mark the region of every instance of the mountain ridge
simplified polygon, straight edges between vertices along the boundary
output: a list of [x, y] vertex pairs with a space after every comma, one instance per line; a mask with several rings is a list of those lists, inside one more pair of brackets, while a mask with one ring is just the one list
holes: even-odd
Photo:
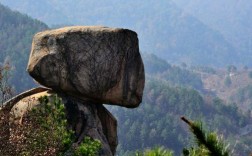
[[225, 0], [221, 1], [213, 0], [215, 1], [209, 0], [202, 1], [198, 0], [187, 1], [185, 0], [176, 0], [172, 1], [177, 4], [178, 7], [182, 9], [185, 14], [189, 14], [193, 16], [213, 29], [219, 31], [229, 43], [233, 45], [237, 50], [239, 54], [239, 57], [242, 57], [242, 59], [247, 61], [252, 59], [251, 55], [252, 51], [252, 27], [251, 29], [252, 21], [252, 13], [251, 9], [252, 5], [252, 2], [248, 0], [239, 0], [241, 1], [233, 0]]
[[[9, 0], [0, 0], [4, 4], [16, 10], [22, 11], [31, 16], [36, 17], [51, 25], [53, 20], [55, 25], [104, 25], [112, 27], [122, 27], [132, 29], [138, 33], [141, 51], [154, 53], [160, 57], [164, 58], [172, 63], [183, 62], [196, 65], [200, 64], [202, 65], [223, 66], [226, 64], [239, 64], [240, 59], [238, 53], [234, 47], [226, 41], [220, 33], [212, 29], [197, 19], [189, 15], [187, 15], [181, 10], [172, 1], [161, 1], [157, 3], [153, 0], [147, 2], [137, 1], [110, 1], [102, 3], [97, 3], [89, 0], [81, 1], [60, 1], [56, 0], [52, 1], [38, 1], [33, 5], [31, 5], [27, 2], [22, 5], [17, 5], [23, 1], [16, 2]], [[42, 5], [49, 6], [49, 9], [45, 10], [41, 9]], [[37, 9], [36, 13], [33, 14], [33, 9]]]

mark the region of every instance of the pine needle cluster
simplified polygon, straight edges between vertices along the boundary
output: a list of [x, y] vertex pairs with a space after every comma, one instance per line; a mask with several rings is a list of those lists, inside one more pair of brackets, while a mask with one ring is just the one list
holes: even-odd
[[197, 143], [198, 147], [198, 148], [185, 149], [183, 150], [183, 154], [186, 156], [206, 155], [211, 156], [229, 156], [228, 146], [224, 144], [221, 138], [214, 132], [206, 132], [202, 127], [202, 123], [200, 122], [194, 122], [189, 120], [184, 117], [181, 117], [182, 120], [189, 125], [190, 129], [190, 131], [194, 134], [196, 143]]

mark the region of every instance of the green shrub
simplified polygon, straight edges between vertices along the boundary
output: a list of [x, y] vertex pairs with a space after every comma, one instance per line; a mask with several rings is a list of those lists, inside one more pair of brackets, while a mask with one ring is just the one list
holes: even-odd
[[153, 149], [147, 149], [143, 152], [137, 152], [136, 151], [135, 156], [173, 156], [173, 152], [164, 148], [165, 147], [156, 147]]
[[46, 96], [39, 98], [40, 104], [27, 113], [24, 118], [23, 125], [19, 126], [24, 133], [24, 137], [25, 143], [22, 147], [20, 152], [23, 155], [32, 155], [40, 153], [43, 155], [56, 155], [54, 154], [60, 155], [67, 151], [70, 147], [73, 142], [74, 136], [72, 130], [67, 130], [67, 123], [64, 104], [63, 104], [61, 99], [55, 95], [53, 95], [51, 100]]
[[74, 156], [93, 156], [98, 155], [98, 153], [101, 147], [101, 143], [100, 141], [95, 139], [96, 140], [94, 140], [89, 137], [85, 137], [82, 143], [77, 148], [74, 153]]

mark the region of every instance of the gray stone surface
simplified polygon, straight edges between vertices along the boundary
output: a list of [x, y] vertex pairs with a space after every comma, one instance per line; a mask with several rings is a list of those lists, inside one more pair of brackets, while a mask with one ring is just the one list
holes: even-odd
[[51, 88], [56, 91], [60, 91], [77, 97], [83, 99], [88, 99], [100, 104], [105, 103], [118, 105], [126, 107], [136, 107], [141, 103], [145, 79], [144, 76], [144, 69], [142, 60], [139, 51], [137, 34], [130, 30], [125, 29], [111, 28], [95, 26], [91, 27], [79, 26], [69, 27], [47, 31], [36, 34], [33, 40], [32, 49], [27, 69], [31, 76], [42, 85]]

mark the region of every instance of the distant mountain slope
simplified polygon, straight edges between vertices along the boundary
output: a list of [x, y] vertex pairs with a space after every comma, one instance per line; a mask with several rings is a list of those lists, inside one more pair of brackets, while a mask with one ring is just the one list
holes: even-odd
[[234, 46], [239, 52], [240, 57], [243, 57], [243, 59], [252, 60], [252, 4], [252, 0], [189, 0], [191, 1], [185, 0], [172, 0], [181, 8], [182, 8], [185, 14], [190, 14], [194, 16], [207, 25], [223, 34], [226, 40]]
[[227, 64], [237, 64], [240, 60], [234, 48], [224, 39], [220, 33], [208, 27], [194, 17], [185, 14], [171, 1], [158, 1], [151, 0], [147, 1], [133, 0], [126, 1], [120, 0], [97, 1], [85, 0], [80, 1], [74, 0], [66, 0], [62, 1], [58, 0], [38, 0], [35, 2], [31, 0], [21, 0], [17, 1], [13, 0], [0, 0], [4, 4], [12, 8], [26, 13], [31, 16], [39, 19], [51, 25], [63, 24], [86, 25], [103, 25], [115, 27], [123, 27], [132, 29], [138, 32], [140, 40], [140, 47], [143, 52], [152, 52], [172, 63], [177, 62], [185, 62], [189, 64], [199, 64], [219, 66], [224, 66]]
[[235, 103], [239, 109], [241, 109], [244, 113], [248, 113], [251, 114], [252, 106], [252, 85], [251, 87], [252, 81], [252, 71], [250, 70], [239, 70], [235, 72], [230, 73], [225, 70], [216, 69], [216, 73], [201, 73], [201, 77], [203, 82], [204, 89], [208, 91], [213, 93], [214, 95], [227, 102], [231, 103]]
[[252, 115], [252, 69], [245, 66], [243, 69], [233, 66], [229, 66], [225, 69], [226, 68], [215, 68], [203, 66], [181, 67], [167, 63], [166, 61], [160, 58], [153, 54], [142, 54], [144, 62], [146, 75], [147, 79], [154, 78], [166, 83], [173, 87], [177, 87], [192, 88], [196, 90], [205, 96], [215, 98], [219, 98], [228, 104], [235, 104], [243, 113]]
[[37, 20], [32, 19], [26, 15], [24, 15], [18, 12], [14, 12], [4, 6], [0, 4], [0, 62], [4, 62], [7, 58], [14, 67], [12, 75], [12, 85], [15, 86], [16, 91], [19, 92], [31, 87], [34, 86], [34, 81], [27, 75], [26, 68], [30, 51], [32, 39], [33, 36], [36, 32], [47, 29], [47, 26], [43, 23]]
[[43, 0], [21, 0], [15, 1], [17, 0], [10, 1], [6, 0], [0, 0], [0, 4], [1, 3], [7, 6], [8, 6], [12, 9], [17, 10], [23, 13], [27, 14], [32, 17], [40, 20], [50, 24], [55, 24], [55, 22], [65, 23], [69, 23], [71, 21], [65, 16], [67, 15], [62, 14], [62, 10], [58, 10], [52, 5], [51, 1]]
[[236, 106], [232, 105], [225, 106], [223, 102], [217, 98], [212, 100], [204, 101], [204, 98], [196, 90], [178, 87], [174, 88], [159, 79], [150, 79], [146, 82], [146, 86], [142, 105], [140, 107], [133, 110], [125, 109], [117, 107], [109, 107], [111, 111], [116, 117], [118, 121], [118, 129], [119, 145], [117, 151], [119, 155], [129, 155], [130, 151], [141, 150], [159, 145], [174, 150], [176, 156], [182, 155], [181, 154], [183, 147], [190, 146], [192, 142], [190, 142], [191, 137], [188, 133], [188, 130], [186, 126], [179, 118], [184, 115], [191, 119], [203, 121], [210, 131], [217, 131], [220, 136], [222, 134], [229, 145], [229, 149], [234, 150], [234, 155], [248, 155], [251, 148], [251, 133], [240, 137], [240, 130], [247, 125], [251, 124], [251, 120], [250, 116], [247, 116], [240, 113]]
[[[223, 135], [229, 145], [229, 149], [233, 151], [232, 155], [249, 155], [252, 144], [251, 131], [247, 130], [246, 127], [250, 126], [252, 122], [250, 113], [242, 113], [238, 107], [233, 103], [227, 103], [215, 96], [212, 96], [208, 94], [200, 93], [194, 89], [199, 86], [204, 87], [203, 84], [197, 85], [194, 82], [200, 81], [200, 77], [205, 77], [204, 82], [208, 76], [219, 75], [219, 70], [211, 68], [198, 67], [194, 67], [193, 70], [188, 67], [184, 68], [172, 65], [152, 54], [149, 55], [143, 54], [144, 62], [146, 69], [146, 80], [143, 101], [139, 108], [132, 110], [109, 106], [110, 111], [115, 115], [118, 121], [118, 129], [119, 145], [117, 149], [118, 155], [130, 156], [130, 151], [141, 150], [159, 145], [174, 150], [175, 154], [173, 155], [181, 155], [183, 147], [191, 146], [192, 142], [190, 142], [191, 137], [188, 133], [188, 129], [184, 123], [179, 119], [183, 115], [193, 120], [201, 120], [210, 131], [217, 131], [218, 135]], [[252, 86], [241, 92], [243, 97], [252, 94]], [[232, 77], [233, 85], [237, 85], [240, 80], [234, 80], [238, 77]], [[224, 80], [215, 81], [220, 86], [224, 85]], [[241, 75], [245, 76], [245, 81], [249, 78], [242, 71]], [[184, 79], [187, 79], [187, 84], [184, 83]], [[167, 76], [164, 75], [167, 73], [172, 73]], [[224, 77], [226, 73], [222, 73]], [[248, 81], [252, 82], [252, 78]]]

